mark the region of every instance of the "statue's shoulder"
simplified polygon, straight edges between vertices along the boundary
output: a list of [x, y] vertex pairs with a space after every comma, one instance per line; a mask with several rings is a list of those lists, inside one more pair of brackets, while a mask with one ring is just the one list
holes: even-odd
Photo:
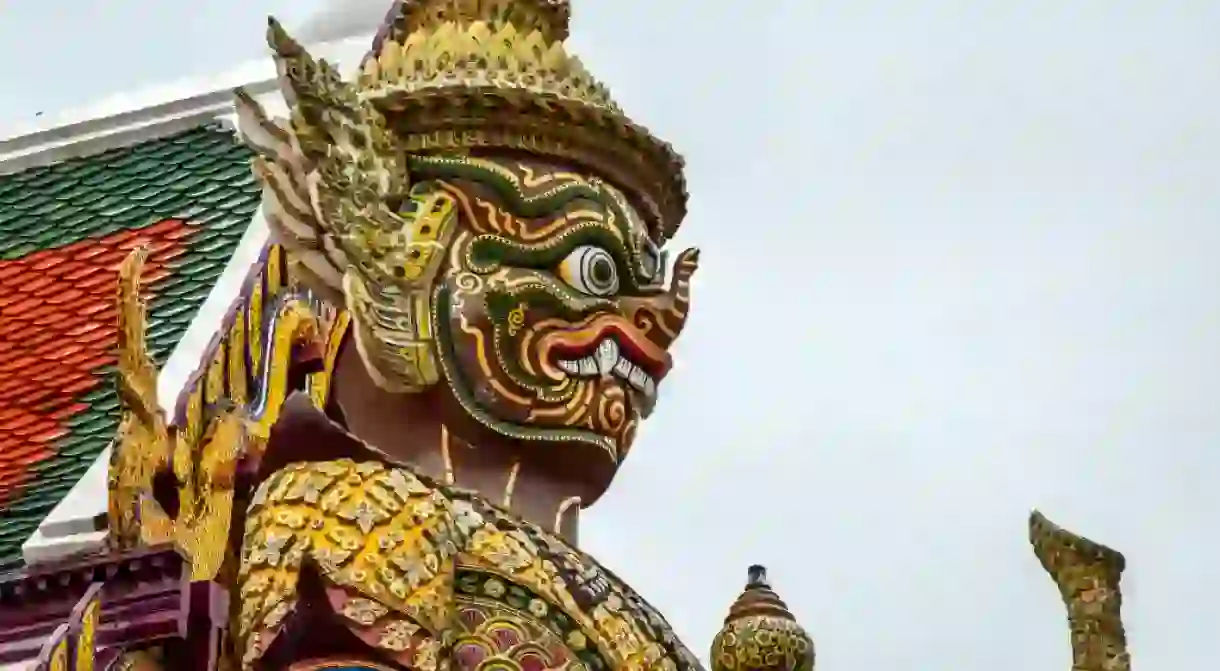
[[614, 573], [558, 536], [503, 509], [478, 493], [434, 482], [409, 467], [381, 461], [344, 458], [326, 462], [298, 462], [285, 465], [265, 481], [251, 502], [242, 575], [243, 597], [284, 604], [268, 623], [255, 613], [240, 627], [242, 638], [263, 650], [297, 600], [293, 589], [268, 599], [268, 587], [295, 585], [295, 580], [263, 578], [260, 574], [295, 572], [303, 561], [316, 566], [335, 616], [372, 647], [395, 653], [386, 625], [406, 622], [404, 644], [415, 651], [405, 662], [422, 669], [421, 653], [430, 661], [448, 655], [470, 669], [496, 657], [523, 668], [570, 669], [577, 671], [703, 671], [697, 659], [679, 640], [662, 616]]
[[702, 666], [658, 611], [615, 574], [591, 556], [572, 547], [560, 536], [500, 509], [475, 493], [460, 493], [455, 496], [456, 509], [483, 521], [458, 559], [455, 597], [463, 627], [473, 632], [491, 622], [518, 621], [525, 627], [563, 641], [579, 666], [594, 671], [604, 669], [664, 669], [668, 671], [702, 671]]

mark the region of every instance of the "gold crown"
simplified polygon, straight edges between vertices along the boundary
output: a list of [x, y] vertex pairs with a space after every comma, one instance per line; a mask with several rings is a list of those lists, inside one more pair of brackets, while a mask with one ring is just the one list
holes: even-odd
[[[356, 96], [379, 110], [405, 151], [417, 153], [477, 151], [482, 148], [526, 151], [580, 165], [625, 190], [644, 214], [658, 240], [670, 239], [685, 216], [687, 200], [682, 158], [668, 145], [628, 118], [601, 85], [565, 47], [570, 11], [568, 0], [400, 0], [391, 11], [356, 81]], [[273, 23], [269, 41], [282, 60], [300, 53], [300, 48]]]

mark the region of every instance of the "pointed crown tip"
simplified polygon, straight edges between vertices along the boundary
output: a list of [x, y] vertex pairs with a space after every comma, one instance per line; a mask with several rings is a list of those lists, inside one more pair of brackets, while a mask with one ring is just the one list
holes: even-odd
[[302, 50], [300, 46], [288, 33], [280, 22], [272, 16], [268, 16], [268, 27], [266, 33], [266, 38], [268, 46], [280, 56], [288, 56], [300, 53]]
[[511, 24], [527, 33], [539, 30], [548, 41], [564, 41], [569, 35], [570, 5], [569, 0], [399, 0], [391, 11], [389, 19], [391, 37], [398, 41], [417, 30], [436, 26], [447, 22], [468, 23], [480, 21], [492, 24]]

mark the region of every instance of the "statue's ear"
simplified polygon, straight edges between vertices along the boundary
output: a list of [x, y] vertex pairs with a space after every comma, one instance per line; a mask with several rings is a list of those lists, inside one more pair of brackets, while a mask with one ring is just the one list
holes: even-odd
[[[352, 317], [352, 331], [359, 354], [372, 380], [381, 388], [394, 393], [419, 393], [438, 383], [440, 376], [439, 367], [432, 337], [426, 325], [430, 310], [418, 310], [421, 304], [427, 309], [428, 303], [414, 303], [409, 300], [394, 300], [375, 287], [370, 287], [368, 281], [349, 269], [344, 280], [344, 291], [348, 309]], [[418, 324], [417, 319], [425, 320], [425, 324], [412, 330], [404, 329], [403, 325]]]
[[351, 314], [356, 345], [370, 375], [379, 387], [395, 393], [415, 393], [425, 390], [440, 381], [440, 371], [431, 324], [433, 290], [457, 228], [457, 207], [454, 197], [434, 183], [421, 183], [416, 185], [394, 215], [397, 225], [393, 230], [370, 226], [359, 234], [345, 237], [342, 242], [346, 256], [353, 261], [344, 275], [343, 292], [346, 306]]

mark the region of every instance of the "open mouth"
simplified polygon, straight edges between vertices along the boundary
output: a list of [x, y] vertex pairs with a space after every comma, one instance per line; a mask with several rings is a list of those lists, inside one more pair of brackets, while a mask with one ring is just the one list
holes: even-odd
[[641, 415], [648, 416], [655, 404], [658, 384], [671, 367], [671, 359], [667, 352], [642, 336], [637, 329], [616, 315], [601, 315], [580, 328], [558, 330], [547, 333], [539, 342], [542, 356], [569, 375], [581, 377], [616, 377], [627, 383], [641, 399]]

